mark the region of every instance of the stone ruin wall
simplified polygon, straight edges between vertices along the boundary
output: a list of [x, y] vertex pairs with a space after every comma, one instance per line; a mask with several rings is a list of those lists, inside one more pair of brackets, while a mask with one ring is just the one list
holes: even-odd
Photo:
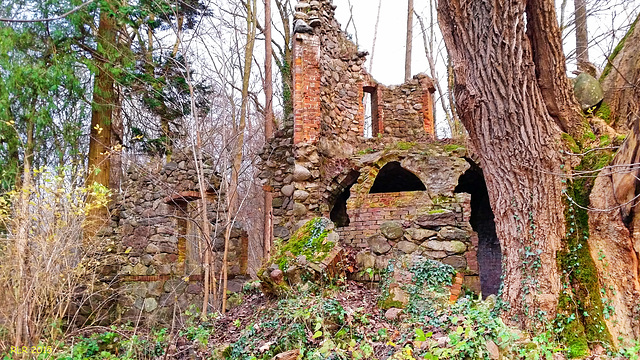
[[[292, 50], [293, 54], [293, 121], [285, 119], [283, 128], [278, 131], [262, 153], [263, 169], [261, 176], [265, 189], [273, 192], [274, 236], [287, 238], [297, 222], [329, 211], [325, 192], [327, 187], [333, 186], [334, 178], [347, 169], [348, 158], [357, 152], [384, 141], [410, 141], [433, 138], [434, 128], [432, 99], [433, 83], [426, 75], [418, 75], [403, 85], [387, 87], [376, 82], [364, 68], [367, 53], [361, 51], [345, 36], [334, 16], [336, 7], [330, 0], [300, 2], [296, 5]], [[364, 138], [364, 109], [363, 98], [365, 91], [373, 93], [376, 100], [373, 106], [376, 132], [371, 139]], [[377, 132], [384, 136], [385, 140], [378, 139]]]
[[[117, 313], [111, 315], [120, 320], [141, 320], [151, 323], [169, 321], [174, 313], [182, 314], [191, 304], [201, 308], [203, 295], [201, 258], [198, 246], [200, 234], [196, 223], [199, 219], [197, 203], [200, 198], [198, 180], [193, 161], [188, 155], [176, 153], [171, 161], [165, 164], [152, 162], [142, 165], [131, 165], [122, 182], [122, 189], [115, 202], [111, 227], [103, 231], [103, 235], [112, 238], [115, 245], [111, 250], [106, 270], [107, 278], [116, 283], [118, 297], [117, 302], [118, 306]], [[213, 170], [212, 161], [205, 161], [203, 171], [206, 183], [208, 218], [212, 224], [211, 237], [214, 241], [215, 274], [219, 273], [224, 245], [224, 224], [215, 219], [226, 219], [218, 205], [220, 178]], [[228, 256], [229, 288], [232, 292], [240, 291], [248, 276], [248, 235], [238, 224], [232, 229]]]
[[[453, 194], [458, 180], [468, 166], [463, 151], [453, 154], [434, 141], [433, 82], [428, 76], [420, 74], [400, 86], [385, 86], [376, 82], [365, 70], [366, 52], [361, 51], [345, 36], [334, 17], [335, 7], [331, 0], [299, 1], [296, 6], [293, 41], [293, 119], [286, 119], [284, 126], [264, 148], [261, 177], [265, 189], [273, 192], [274, 236], [285, 239], [305, 220], [318, 216], [329, 217], [338, 197], [350, 186], [352, 196], [347, 203], [351, 224], [337, 229], [344, 244], [359, 248], [359, 268], [382, 267], [392, 258], [404, 253], [418, 254], [448, 263], [466, 274], [466, 283], [471, 289], [479, 290], [478, 265], [477, 260], [478, 238], [469, 223], [470, 209], [470, 195]], [[369, 190], [380, 168], [390, 161], [401, 161], [403, 167], [417, 175], [427, 188], [427, 192], [368, 194]], [[363, 97], [366, 92], [371, 94], [373, 137], [364, 137], [365, 115]], [[383, 235], [382, 226], [389, 223], [400, 225], [402, 236], [392, 239]], [[374, 242], [387, 244], [390, 248], [383, 252], [371, 250]], [[442, 211], [450, 215], [438, 217], [426, 226], [425, 219]], [[399, 144], [410, 149], [396, 151]], [[382, 154], [383, 158], [371, 159]]]

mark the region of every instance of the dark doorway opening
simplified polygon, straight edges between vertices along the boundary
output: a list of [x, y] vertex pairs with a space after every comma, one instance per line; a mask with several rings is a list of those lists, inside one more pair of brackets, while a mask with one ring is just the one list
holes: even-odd
[[333, 202], [333, 206], [330, 213], [330, 218], [337, 227], [345, 227], [349, 225], [350, 221], [347, 210], [347, 201], [351, 195], [350, 190], [352, 186], [356, 183], [360, 173], [352, 169], [349, 173], [339, 185], [337, 189], [341, 189]]
[[460, 193], [462, 192], [471, 194], [471, 213], [470, 222], [473, 229], [478, 235], [478, 244], [477, 257], [479, 268], [481, 287], [483, 296], [487, 296], [493, 294], [497, 295], [501, 284], [501, 249], [495, 228], [494, 215], [490, 206], [488, 191], [481, 168], [476, 163], [469, 159], [467, 160], [471, 166], [459, 179], [455, 192]]
[[380, 170], [369, 193], [383, 193], [396, 192], [419, 191], [425, 191], [426, 188], [420, 179], [410, 171], [403, 168], [398, 161], [386, 163]]

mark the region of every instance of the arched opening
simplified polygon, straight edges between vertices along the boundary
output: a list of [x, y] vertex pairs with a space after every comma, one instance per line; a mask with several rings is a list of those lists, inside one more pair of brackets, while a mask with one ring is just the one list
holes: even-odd
[[335, 223], [336, 227], [345, 227], [349, 225], [350, 221], [347, 209], [347, 201], [351, 195], [350, 190], [352, 186], [356, 183], [360, 173], [354, 170], [351, 170], [337, 188], [342, 189], [336, 197], [333, 203], [333, 206], [330, 213], [330, 219]]
[[488, 191], [481, 168], [471, 160], [467, 159], [471, 166], [459, 179], [458, 185], [455, 189], [456, 193], [464, 192], [471, 194], [471, 212], [470, 223], [473, 229], [478, 235], [478, 245], [477, 256], [482, 294], [485, 296], [498, 293], [501, 283], [501, 249], [495, 228], [494, 215], [490, 206]]
[[419, 191], [425, 191], [426, 188], [420, 179], [410, 171], [403, 168], [397, 160], [386, 164], [380, 170], [369, 193], [385, 193], [396, 192]]

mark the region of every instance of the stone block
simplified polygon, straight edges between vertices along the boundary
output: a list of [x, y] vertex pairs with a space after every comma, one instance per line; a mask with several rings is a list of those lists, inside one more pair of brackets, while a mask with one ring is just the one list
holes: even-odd
[[446, 241], [432, 240], [428, 240], [420, 246], [429, 250], [436, 251], [445, 251], [451, 253], [457, 254], [464, 253], [467, 248], [465, 244], [459, 241]]
[[307, 180], [312, 177], [311, 176], [311, 172], [305, 167], [301, 165], [297, 164], [294, 167], [293, 176], [293, 180], [298, 182]]
[[417, 243], [421, 243], [425, 240], [435, 236], [437, 235], [437, 232], [433, 230], [424, 229], [410, 228], [406, 230], [406, 235], [409, 240], [414, 242]]
[[454, 255], [445, 258], [441, 260], [443, 262], [442, 263], [450, 265], [455, 269], [458, 270], [464, 270], [468, 267], [467, 266], [466, 260], [464, 256]]
[[150, 298], [145, 298], [144, 301], [143, 308], [144, 306], [144, 311], [149, 312], [151, 312], [157, 309], [158, 305], [157, 301], [155, 298], [149, 297]]
[[369, 238], [368, 237], [367, 242], [370, 248], [374, 253], [379, 255], [387, 253], [391, 248], [391, 245], [390, 245], [385, 237], [380, 235], [375, 235]]
[[185, 288], [187, 287], [187, 283], [181, 279], [171, 279], [166, 281], [165, 282], [163, 288], [165, 292], [170, 293], [177, 292], [175, 293], [180, 293], [184, 292]]
[[467, 231], [460, 229], [456, 227], [448, 226], [444, 226], [438, 233], [438, 237], [443, 240], [465, 240], [469, 238], [471, 234]]
[[403, 236], [404, 230], [401, 224], [395, 221], [386, 221], [380, 225], [380, 230], [383, 235], [388, 239], [393, 240], [397, 239]]
[[294, 216], [298, 217], [302, 217], [303, 216], [307, 213], [307, 209], [305, 205], [301, 204], [296, 202], [296, 203], [293, 204], [293, 212]]
[[420, 227], [429, 229], [438, 228], [444, 226], [454, 226], [457, 224], [456, 217], [455, 213], [449, 210], [437, 210], [437, 211], [419, 216], [415, 221]]
[[293, 194], [293, 199], [297, 201], [301, 201], [302, 202], [308, 199], [310, 195], [309, 192], [302, 190], [295, 190]]
[[370, 252], [368, 251], [362, 251], [356, 254], [356, 264], [359, 270], [364, 270], [368, 268], [374, 268], [376, 263], [376, 256]]
[[281, 193], [286, 196], [289, 197], [293, 194], [295, 189], [293, 185], [289, 184], [290, 185], [286, 185], [281, 188]]
[[409, 254], [415, 252], [420, 247], [414, 243], [409, 241], [404, 240], [399, 242], [396, 246], [396, 249], [406, 254]]

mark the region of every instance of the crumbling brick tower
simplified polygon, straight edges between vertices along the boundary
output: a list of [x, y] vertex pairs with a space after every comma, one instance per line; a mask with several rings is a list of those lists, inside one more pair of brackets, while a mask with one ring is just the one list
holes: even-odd
[[[331, 0], [315, 1], [299, 1], [296, 7], [293, 42], [293, 120], [288, 119], [264, 149], [262, 178], [266, 189], [273, 190], [274, 236], [287, 239], [300, 222], [318, 216], [330, 217], [336, 224], [343, 244], [360, 248], [364, 254], [370, 254], [376, 267], [383, 267], [396, 253], [416, 253], [440, 260], [466, 272], [468, 285], [479, 288], [477, 257], [478, 237], [471, 227], [471, 195], [455, 189], [459, 179], [470, 167], [464, 147], [440, 142], [434, 140], [433, 81], [421, 73], [402, 85], [388, 86], [377, 83], [364, 68], [367, 53], [358, 49], [341, 30], [334, 16], [335, 7]], [[398, 238], [377, 240], [377, 252], [372, 253], [372, 239], [380, 234], [382, 225], [390, 221], [401, 225]]]

